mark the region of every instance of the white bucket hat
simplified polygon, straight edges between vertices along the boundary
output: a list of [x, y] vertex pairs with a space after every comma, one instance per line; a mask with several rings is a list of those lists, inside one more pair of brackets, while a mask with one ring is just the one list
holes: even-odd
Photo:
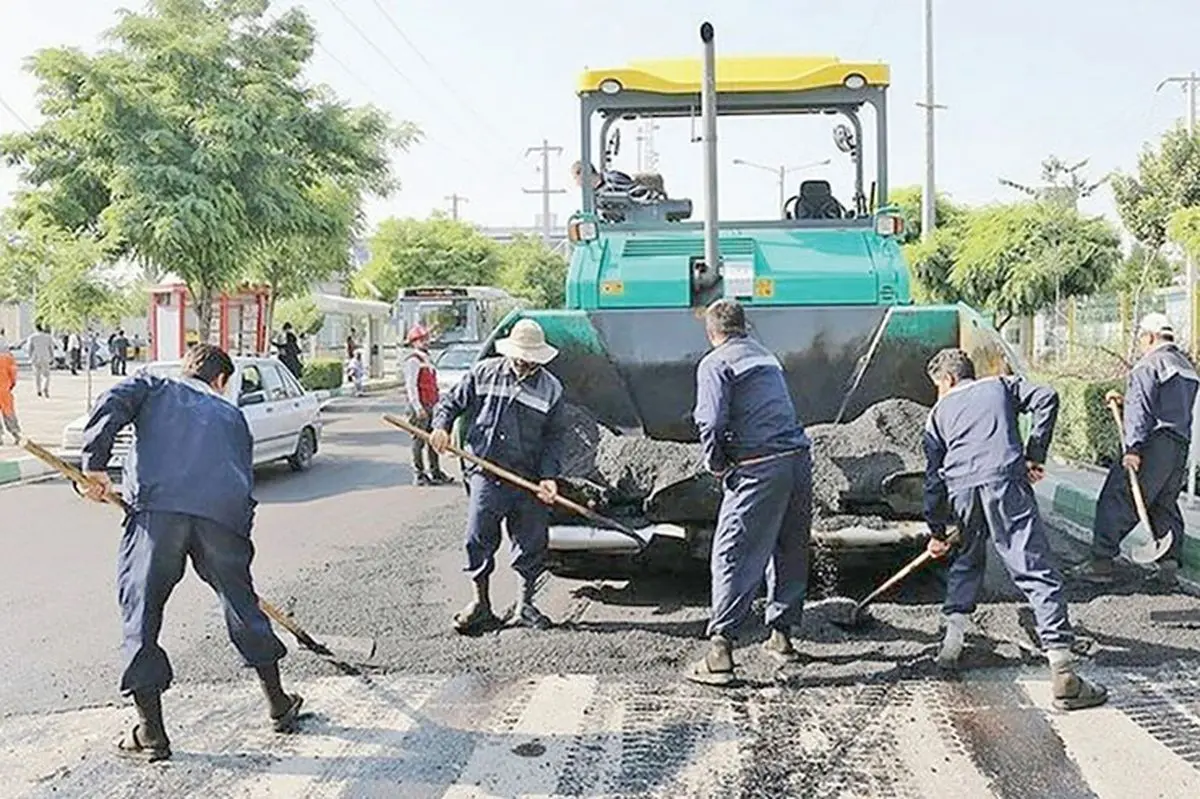
[[529, 319], [521, 319], [514, 324], [508, 337], [500, 339], [495, 342], [496, 351], [502, 355], [515, 359], [543, 365], [554, 359], [559, 351], [546, 343], [543, 329], [536, 321]]
[[1174, 335], [1173, 327], [1169, 319], [1165, 314], [1155, 312], [1146, 314], [1139, 323], [1139, 332], [1155, 335]]

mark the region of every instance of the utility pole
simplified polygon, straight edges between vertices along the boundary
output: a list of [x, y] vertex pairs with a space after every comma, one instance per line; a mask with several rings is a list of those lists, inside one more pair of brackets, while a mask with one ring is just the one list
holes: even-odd
[[538, 147], [531, 147], [527, 149], [526, 156], [536, 152], [541, 154], [542, 185], [540, 189], [522, 189], [526, 194], [542, 194], [542, 217], [543, 239], [548, 244], [551, 238], [552, 230], [550, 203], [551, 194], [566, 194], [565, 189], [552, 189], [550, 183], [550, 153], [562, 153], [562, 147], [549, 145], [548, 140], [543, 139], [542, 145]]
[[935, 183], [935, 148], [934, 125], [935, 111], [946, 107], [935, 104], [934, 93], [933, 18], [933, 0], [923, 0], [924, 12], [923, 44], [924, 48], [925, 88], [924, 102], [916, 103], [925, 110], [925, 173], [922, 194], [921, 221], [922, 230], [921, 239], [926, 242], [932, 235], [935, 227], [936, 192]]
[[776, 167], [760, 164], [740, 159], [734, 159], [733, 164], [750, 167], [770, 172], [776, 176], [778, 183], [778, 191], [779, 195], [778, 208], [782, 219], [784, 215], [784, 208], [787, 198], [786, 177], [793, 172], [831, 164], [831, 159], [828, 158], [820, 161], [793, 166], [780, 165]]
[[[1189, 351], [1194, 355], [1200, 350], [1200, 331], [1198, 325], [1196, 286], [1196, 259], [1189, 254], [1186, 257], [1186, 290]], [[1188, 76], [1175, 76], [1164, 79], [1156, 89], [1156, 93], [1169, 84], [1175, 83], [1183, 84], [1187, 99], [1187, 127], [1192, 146], [1196, 147], [1197, 119], [1196, 87], [1200, 81], [1200, 77], [1194, 69]]]
[[459, 220], [459, 204], [469, 202], [469, 198], [454, 193], [444, 198], [446, 201], [451, 203], [451, 213], [452, 219], [456, 221]]

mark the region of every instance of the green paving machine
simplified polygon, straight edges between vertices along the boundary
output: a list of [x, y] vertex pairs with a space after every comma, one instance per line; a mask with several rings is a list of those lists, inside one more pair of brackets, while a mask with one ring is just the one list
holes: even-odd
[[[752, 334], [781, 357], [800, 418], [807, 424], [850, 420], [881, 398], [905, 397], [931, 405], [935, 397], [923, 366], [940, 347], [960, 346], [972, 353], [982, 373], [1016, 370], [1017, 356], [982, 315], [963, 305], [914, 305], [907, 266], [897, 241], [904, 223], [896, 208], [888, 205], [887, 96], [890, 69], [882, 63], [844, 62], [832, 57], [768, 57], [716, 58], [711, 25], [702, 26], [703, 59], [636, 62], [625, 67], [584, 71], [579, 83], [581, 140], [576, 172], [582, 190], [582, 209], [569, 220], [568, 236], [573, 246], [567, 279], [565, 309], [517, 311], [500, 324], [483, 351], [521, 317], [536, 319], [560, 354], [549, 368], [563, 380], [568, 401], [587, 407], [610, 429], [664, 440], [696, 441], [692, 415], [695, 367], [708, 348], [700, 311], [718, 297], [737, 297], [746, 307]], [[717, 117], [802, 117], [833, 120], [833, 141], [854, 165], [853, 197], [838, 199], [826, 180], [803, 180], [774, 220], [717, 221]], [[702, 121], [705, 183], [703, 222], [692, 222], [692, 200], [667, 197], [654, 175], [623, 176], [606, 168], [622, 120], [697, 117]], [[866, 138], [873, 140], [874, 175], [867, 186]], [[863, 109], [870, 107], [873, 131], [864, 130]]]

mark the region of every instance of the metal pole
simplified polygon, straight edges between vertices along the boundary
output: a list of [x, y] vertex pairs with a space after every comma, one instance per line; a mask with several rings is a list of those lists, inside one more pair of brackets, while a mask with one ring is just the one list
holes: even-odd
[[786, 180], [787, 170], [786, 166], [781, 165], [779, 168], [779, 211], [781, 219], [786, 217], [784, 207], [786, 200]]
[[703, 78], [701, 104], [704, 150], [704, 199], [705, 213], [704, 217], [705, 263], [710, 270], [719, 270], [717, 175], [718, 171], [717, 154], [717, 121], [715, 67], [715, 36], [713, 27], [708, 21], [701, 25], [700, 34], [703, 45]]
[[565, 189], [551, 189], [549, 169], [551, 153], [562, 153], [562, 147], [548, 145], [548, 140], [544, 139], [540, 147], [527, 148], [526, 155], [535, 152], [540, 152], [542, 157], [542, 185], [540, 189], [522, 189], [526, 193], [537, 193], [542, 195], [542, 230], [543, 240], [548, 244], [552, 234], [552, 227], [550, 215], [550, 195], [555, 194], [565, 194]]
[[934, 128], [935, 103], [934, 92], [933, 25], [933, 0], [924, 0], [924, 46], [925, 92], [924, 104], [925, 114], [925, 172], [921, 207], [922, 240], [927, 241], [932, 235], [935, 225], [935, 169]]

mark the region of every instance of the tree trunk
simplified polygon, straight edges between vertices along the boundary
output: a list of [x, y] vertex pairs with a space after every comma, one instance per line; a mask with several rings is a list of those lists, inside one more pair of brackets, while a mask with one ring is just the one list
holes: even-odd
[[208, 287], [201, 287], [200, 292], [192, 291], [195, 306], [195, 310], [198, 322], [198, 335], [200, 343], [211, 343], [213, 315], [214, 291]]

